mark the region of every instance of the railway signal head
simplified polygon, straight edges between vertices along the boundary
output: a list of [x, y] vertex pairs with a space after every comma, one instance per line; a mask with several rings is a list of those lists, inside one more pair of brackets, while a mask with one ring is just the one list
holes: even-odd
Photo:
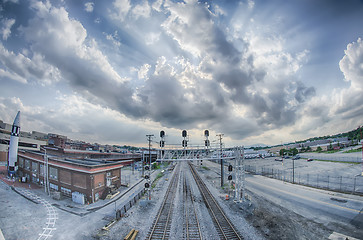
[[187, 147], [187, 140], [183, 140], [182, 142], [182, 146], [185, 147]]
[[229, 175], [228, 178], [229, 181], [232, 180], [232, 175]]
[[149, 165], [145, 165], [144, 169], [145, 167], [145, 170], [150, 170], [150, 166]]
[[144, 177], [145, 179], [149, 179], [151, 177], [149, 175], [145, 175]]
[[165, 141], [161, 140], [160, 143], [160, 147], [164, 147], [165, 145]]
[[147, 188], [151, 187], [150, 186], [150, 184], [149, 183], [145, 183], [144, 187]]
[[187, 137], [187, 132], [188, 131], [184, 130], [182, 132], [182, 137], [185, 137], [183, 138]]
[[232, 165], [230, 165], [229, 164], [228, 169], [229, 172], [233, 171], [233, 169]]

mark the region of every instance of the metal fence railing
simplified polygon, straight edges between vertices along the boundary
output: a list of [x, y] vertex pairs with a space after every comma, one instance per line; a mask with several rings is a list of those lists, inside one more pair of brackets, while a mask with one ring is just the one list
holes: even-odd
[[244, 166], [246, 171], [253, 174], [260, 175], [276, 179], [287, 182], [308, 186], [323, 189], [340, 192], [352, 194], [363, 195], [363, 177], [361, 176], [350, 177], [338, 176], [333, 176], [325, 174], [302, 174], [296, 171], [294, 175], [291, 170], [287, 171], [270, 168], [263, 167], [259, 167], [248, 165]]
[[320, 160], [330, 161], [341, 162], [361, 163], [362, 163], [362, 156], [344, 156], [340, 155], [324, 154], [303, 154], [305, 155], [301, 155], [305, 158], [310, 158]]

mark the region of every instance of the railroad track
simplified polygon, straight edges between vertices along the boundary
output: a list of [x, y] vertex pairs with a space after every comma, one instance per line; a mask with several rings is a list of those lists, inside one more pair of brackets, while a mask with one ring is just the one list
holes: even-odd
[[157, 215], [149, 232], [146, 239], [169, 239], [172, 218], [173, 208], [173, 204], [176, 193], [177, 185], [178, 185], [179, 171], [179, 167], [177, 167], [176, 171], [175, 171], [170, 183], [163, 201]]
[[201, 193], [210, 215], [212, 218], [214, 224], [219, 235], [220, 239], [243, 239], [239, 233], [223, 211], [218, 203], [211, 193], [194, 168], [190, 162], [189, 165], [193, 176], [196, 182]]
[[184, 210], [185, 223], [184, 230], [184, 239], [191, 240], [198, 240], [202, 239], [202, 237], [199, 222], [195, 208], [193, 196], [191, 192], [191, 189], [189, 183], [188, 185], [187, 177], [184, 172], [183, 190]]

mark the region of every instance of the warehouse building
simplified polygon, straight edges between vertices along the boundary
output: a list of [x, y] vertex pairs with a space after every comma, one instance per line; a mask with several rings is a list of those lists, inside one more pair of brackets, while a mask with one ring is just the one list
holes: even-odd
[[19, 150], [18, 155], [18, 174], [22, 181], [29, 181], [44, 186], [54, 193], [58, 193], [64, 196], [75, 198], [80, 203], [93, 203], [97, 201], [103, 196], [108, 194], [111, 189], [119, 188], [121, 185], [122, 167], [132, 164], [133, 162], [141, 160], [140, 154], [113, 154], [97, 156], [96, 152], [74, 151], [68, 153], [63, 150], [62, 154], [57, 154], [61, 149], [46, 147], [47, 154], [42, 151], [33, 151]]

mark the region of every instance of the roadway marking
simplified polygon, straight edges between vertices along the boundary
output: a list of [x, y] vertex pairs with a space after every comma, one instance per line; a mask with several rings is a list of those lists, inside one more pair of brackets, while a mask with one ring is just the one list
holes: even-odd
[[333, 232], [329, 237], [328, 239], [333, 240], [341, 240], [345, 239], [354, 240], [360, 240], [356, 238], [355, 238], [342, 234], [335, 232]]
[[260, 183], [254, 182], [249, 181], [250, 183], [255, 184], [272, 189], [273, 190], [277, 191], [300, 198], [301, 198], [315, 202], [321, 203], [327, 205], [333, 206], [334, 207], [339, 208], [350, 211], [358, 213], [360, 213], [360, 210], [353, 209], [345, 207], [330, 203], [325, 202], [320, 200], [314, 199], [307, 197], [303, 196], [283, 190], [273, 187], [264, 185]]
[[43, 228], [43, 232], [39, 234], [38, 240], [47, 239], [52, 237], [54, 235], [50, 234], [57, 229], [55, 228], [56, 220], [58, 219], [56, 210], [55, 209], [49, 202], [43, 199], [35, 194], [30, 192], [27, 190], [22, 190], [22, 189], [18, 191], [25, 195], [26, 195], [33, 200], [37, 202], [42, 204], [47, 210], [47, 222], [44, 224], [47, 226]]

